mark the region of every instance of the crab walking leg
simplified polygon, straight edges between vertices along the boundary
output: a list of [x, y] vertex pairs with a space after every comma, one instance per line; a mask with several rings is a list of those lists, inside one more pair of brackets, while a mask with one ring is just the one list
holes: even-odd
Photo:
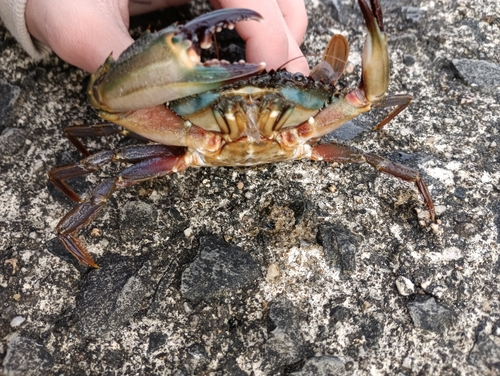
[[75, 125], [69, 126], [64, 129], [65, 134], [69, 141], [86, 157], [91, 156], [87, 149], [79, 139], [83, 137], [96, 137], [109, 136], [119, 134], [125, 134], [123, 128], [117, 125], [109, 123], [104, 124], [86, 125]]
[[148, 159], [127, 168], [117, 176], [108, 178], [101, 183], [90, 192], [82, 203], [69, 212], [59, 223], [56, 228], [59, 238], [69, 252], [71, 253], [84, 265], [96, 268], [99, 267], [94, 261], [80, 239], [76, 235], [77, 231], [90, 222], [103, 207], [107, 201], [115, 191], [122, 189], [143, 181], [164, 176], [185, 169], [186, 167], [183, 156], [167, 156], [156, 158]]
[[423, 199], [425, 205], [430, 214], [431, 219], [435, 221], [435, 210], [431, 195], [424, 181], [421, 177], [418, 171], [412, 169], [400, 164], [394, 163], [380, 156], [370, 153], [364, 153], [354, 148], [338, 144], [324, 144], [314, 146], [312, 150], [311, 159], [316, 160], [320, 160], [328, 162], [349, 163], [367, 163], [379, 171], [389, 174], [405, 181], [414, 183]]
[[400, 113], [411, 103], [412, 97], [411, 95], [392, 95], [386, 97], [384, 101], [372, 107], [375, 108], [383, 108], [396, 106], [382, 121], [373, 128], [373, 130], [378, 130], [382, 128]]
[[105, 137], [120, 134], [118, 135], [127, 136], [136, 139], [144, 143], [148, 143], [149, 140], [116, 124], [110, 123], [102, 123], [104, 124], [84, 125], [75, 125], [69, 126], [64, 129], [65, 134], [69, 141], [86, 157], [91, 155], [84, 144], [81, 142], [80, 138], [89, 137]]
[[62, 192], [73, 201], [78, 202], [82, 201], [80, 197], [68, 186], [65, 180], [89, 174], [101, 168], [105, 165], [114, 161], [132, 163], [137, 163], [148, 159], [169, 157], [184, 154], [185, 149], [180, 147], [173, 147], [162, 145], [135, 145], [126, 147], [113, 151], [102, 151], [87, 157], [75, 164], [57, 167], [49, 171], [48, 175], [51, 182]]

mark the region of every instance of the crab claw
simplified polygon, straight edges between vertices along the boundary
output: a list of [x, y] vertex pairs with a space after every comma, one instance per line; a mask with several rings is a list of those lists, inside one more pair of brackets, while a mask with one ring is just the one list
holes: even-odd
[[373, 105], [382, 102], [385, 98], [389, 83], [389, 61], [387, 41], [387, 37], [383, 30], [383, 22], [381, 9], [377, 1], [371, 0], [371, 9], [365, 0], [358, 0], [368, 31], [368, 35], [364, 47], [362, 58], [362, 82], [360, 86], [364, 91], [365, 96], [369, 103]]
[[246, 20], [262, 21], [262, 17], [257, 12], [247, 9], [232, 8], [215, 11], [201, 16], [191, 21], [184, 26], [171, 26], [155, 33], [146, 32], [115, 61], [111, 56], [107, 60], [91, 77], [88, 92], [92, 106], [110, 112], [119, 112], [136, 110], [155, 106], [179, 98], [218, 88], [228, 83], [256, 74], [265, 69], [265, 64], [248, 64], [244, 62], [232, 63], [215, 60], [202, 64], [199, 55], [200, 48], [209, 48], [211, 43], [211, 35], [223, 28], [233, 28], [235, 23]]
[[249, 20], [264, 21], [260, 14], [252, 10], [243, 8], [235, 8], [233, 9], [223, 9], [215, 11], [202, 15], [187, 23], [176, 35], [177, 38], [182, 37], [190, 40], [194, 43], [199, 43], [202, 48], [208, 48], [211, 44], [211, 35], [218, 31], [223, 27], [226, 27], [230, 29], [234, 28], [235, 23], [242, 21]]

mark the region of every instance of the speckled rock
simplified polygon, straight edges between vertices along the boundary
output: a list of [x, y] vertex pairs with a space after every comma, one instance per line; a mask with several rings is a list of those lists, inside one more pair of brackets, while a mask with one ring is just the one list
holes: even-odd
[[455, 313], [451, 310], [437, 303], [433, 297], [419, 296], [412, 302], [408, 303], [409, 312], [415, 326], [419, 328], [438, 333], [443, 333], [453, 322], [455, 318]]
[[16, 102], [19, 97], [21, 91], [20, 87], [12, 84], [4, 80], [0, 80], [0, 127], [4, 126], [9, 119], [12, 112], [14, 106]]
[[404, 296], [408, 296], [414, 293], [415, 291], [414, 285], [412, 281], [407, 278], [403, 276], [399, 276], [396, 280], [395, 282], [399, 293]]
[[140, 201], [129, 201], [120, 210], [120, 224], [122, 240], [127, 241], [138, 241], [138, 239], [143, 239], [147, 232], [146, 230], [152, 226], [156, 225], [157, 213], [154, 206]]
[[5, 128], [0, 135], [0, 155], [13, 155], [19, 152], [24, 145], [26, 141], [26, 134], [25, 130], [17, 128]]
[[406, 6], [401, 8], [404, 18], [412, 23], [418, 23], [423, 13], [421, 9], [417, 7]]
[[322, 356], [318, 357], [315, 357], [308, 359], [302, 368], [301, 371], [292, 373], [295, 376], [345, 376], [353, 374], [348, 365], [338, 357], [328, 356]]
[[334, 326], [337, 323], [345, 323], [349, 320], [351, 316], [351, 312], [348, 308], [341, 306], [336, 306], [332, 308], [331, 308], [329, 312], [330, 321], [330, 325]]
[[469, 85], [487, 89], [494, 89], [500, 87], [500, 65], [492, 62], [472, 59], [453, 59], [452, 62], [453, 66], [456, 70], [458, 75]]
[[468, 357], [469, 362], [485, 372], [496, 370], [496, 371], [500, 370], [500, 339], [498, 335], [489, 335], [486, 331], [482, 330], [478, 335], [475, 343]]
[[361, 238], [360, 236], [353, 233], [341, 225], [330, 224], [332, 225], [322, 225], [318, 230], [317, 239], [320, 245], [322, 245], [325, 253], [325, 259], [333, 267], [340, 268], [342, 274], [345, 275], [351, 274], [355, 271], [356, 265], [355, 257]]
[[362, 133], [366, 129], [354, 121], [349, 121], [336, 130], [328, 134], [322, 138], [322, 142], [326, 143], [330, 143], [336, 140], [352, 140]]
[[301, 320], [303, 320], [303, 315], [288, 299], [280, 299], [271, 303], [269, 317], [272, 330], [270, 333], [270, 338], [266, 341], [265, 348], [266, 357], [262, 369], [265, 374], [273, 374], [283, 370], [286, 366], [290, 367], [299, 362], [303, 357], [305, 353], [304, 342], [300, 328]]
[[225, 295], [229, 295], [247, 287], [262, 275], [261, 274], [258, 266], [249, 253], [241, 249], [212, 236], [208, 236], [200, 238], [200, 242], [199, 255], [185, 271], [182, 275], [182, 282], [180, 290], [184, 298], [189, 300], [196, 304], [203, 300], [208, 300]]
[[121, 327], [125, 325], [140, 308], [149, 283], [150, 283], [151, 267], [149, 262], [142, 259], [133, 259], [114, 256], [100, 260], [100, 269], [93, 270], [86, 276], [77, 301], [74, 315], [80, 332], [84, 337], [91, 338], [104, 336], [111, 331], [119, 331]]
[[53, 363], [51, 355], [42, 344], [30, 338], [14, 334], [7, 339], [7, 351], [3, 361], [3, 371], [5, 376], [34, 376], [44, 374], [49, 370]]

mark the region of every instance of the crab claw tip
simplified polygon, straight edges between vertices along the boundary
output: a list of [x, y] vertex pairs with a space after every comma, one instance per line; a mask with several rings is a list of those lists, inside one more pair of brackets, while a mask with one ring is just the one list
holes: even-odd
[[242, 8], [227, 8], [218, 10], [202, 15], [189, 22], [178, 31], [177, 35], [181, 36], [194, 42], [200, 42], [200, 44], [206, 45], [206, 36], [220, 31], [224, 28], [232, 29], [236, 23], [248, 20], [263, 21], [262, 15], [250, 9]]

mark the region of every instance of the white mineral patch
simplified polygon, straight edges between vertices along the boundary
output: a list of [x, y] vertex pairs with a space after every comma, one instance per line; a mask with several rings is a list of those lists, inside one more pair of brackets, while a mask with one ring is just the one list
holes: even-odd
[[10, 323], [11, 327], [19, 327], [26, 319], [22, 316], [17, 316], [13, 318]]
[[447, 164], [446, 165], [446, 169], [453, 171], [456, 171], [461, 169], [463, 164], [457, 161], [453, 161]]
[[193, 232], [192, 228], [190, 226], [188, 229], [187, 227], [184, 231], [184, 234], [186, 237], [187, 238], [191, 237]]
[[439, 168], [435, 167], [437, 168], [431, 168], [427, 169], [427, 173], [434, 178], [437, 179], [447, 186], [452, 186], [454, 185], [453, 174], [451, 171], [445, 169]]
[[431, 252], [427, 254], [427, 257], [431, 259], [432, 262], [447, 262], [455, 260], [457, 260], [463, 257], [462, 253], [458, 248], [454, 247], [448, 247], [450, 248], [446, 248], [441, 252]]
[[269, 265], [267, 269], [266, 278], [269, 282], [272, 282], [279, 278], [280, 274], [280, 271], [278, 265], [274, 263], [273, 263]]
[[399, 293], [404, 296], [412, 295], [415, 291], [413, 282], [407, 278], [402, 276], [401, 276], [397, 278], [395, 283]]

